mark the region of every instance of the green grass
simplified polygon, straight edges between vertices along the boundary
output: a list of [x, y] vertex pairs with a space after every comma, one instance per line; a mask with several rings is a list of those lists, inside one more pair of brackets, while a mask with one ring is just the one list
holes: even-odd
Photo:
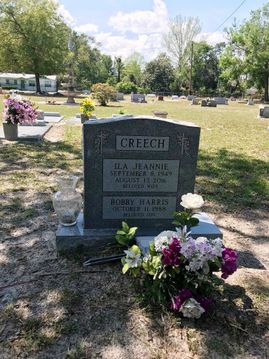
[[[126, 101], [118, 103], [112, 103], [105, 107], [96, 106], [95, 114], [99, 118], [110, 116], [121, 111], [135, 115], [153, 115], [154, 110], [164, 110], [168, 112], [168, 117], [180, 121], [190, 121], [201, 127], [200, 145], [197, 174], [197, 190], [209, 200], [222, 206], [222, 210], [231, 211], [247, 208], [266, 208], [269, 204], [269, 183], [268, 179], [269, 167], [269, 133], [268, 129], [269, 121], [257, 119], [258, 105], [252, 107], [232, 102], [228, 106], [220, 105], [216, 108], [209, 108], [197, 106], [191, 106], [188, 101], [171, 102], [167, 98], [165, 102], [151, 101], [145, 104], [137, 104]], [[55, 190], [56, 185], [45, 183], [46, 171], [82, 174], [81, 126], [66, 126], [63, 141], [55, 143], [46, 142], [39, 144], [31, 144], [15, 143], [4, 147], [0, 164], [2, 181], [0, 187], [0, 194], [5, 193], [7, 189], [11, 191], [23, 191], [27, 189], [30, 183], [33, 188], [38, 188], [46, 192]], [[55, 105], [44, 105], [45, 98], [39, 97], [34, 97], [34, 102], [39, 102], [39, 108], [43, 110], [58, 111], [67, 119], [79, 112], [79, 106]], [[9, 205], [11, 210], [20, 205], [14, 198]], [[0, 96], [0, 112], [1, 110], [3, 96]], [[60, 97], [57, 101], [64, 101]]]

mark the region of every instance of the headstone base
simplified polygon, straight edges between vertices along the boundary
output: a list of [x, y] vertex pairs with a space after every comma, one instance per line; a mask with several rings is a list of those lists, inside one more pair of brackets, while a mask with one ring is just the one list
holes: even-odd
[[[70, 227], [66, 227], [59, 225], [56, 235], [56, 245], [58, 253], [68, 253], [75, 252], [78, 248], [83, 247], [87, 252], [94, 256], [98, 256], [107, 246], [115, 244], [115, 234], [118, 228], [92, 229], [83, 229], [83, 213], [81, 213], [75, 226]], [[222, 238], [223, 237], [222, 233], [210, 218], [204, 212], [196, 215], [200, 222], [198, 226], [192, 228], [192, 236], [195, 238], [202, 236], [213, 239], [218, 237]], [[159, 230], [147, 228], [148, 229], [138, 229], [137, 236], [137, 241], [140, 246], [143, 249], [147, 247], [149, 242], [152, 238], [160, 233]], [[163, 230], [174, 229], [172, 228], [164, 228]]]

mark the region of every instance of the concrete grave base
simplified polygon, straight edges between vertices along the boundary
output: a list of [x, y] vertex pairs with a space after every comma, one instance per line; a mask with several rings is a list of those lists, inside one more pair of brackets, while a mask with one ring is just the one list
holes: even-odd
[[[82, 247], [89, 253], [94, 256], [98, 256], [106, 246], [115, 243], [115, 234], [118, 228], [92, 229], [84, 229], [83, 224], [83, 214], [81, 213], [75, 226], [66, 227], [59, 225], [56, 235], [56, 241], [57, 251], [60, 253], [69, 253], [81, 247]], [[213, 239], [218, 237], [222, 238], [223, 237], [222, 233], [210, 218], [204, 212], [196, 215], [200, 222], [198, 226], [192, 228], [192, 236], [195, 238], [202, 236]], [[137, 236], [137, 243], [145, 253], [151, 240], [161, 232], [159, 230], [147, 228], [148, 229], [138, 229]], [[170, 228], [165, 228], [162, 230], [166, 230]]]
[[[42, 140], [45, 135], [50, 129], [53, 125], [43, 125], [41, 126], [18, 126], [18, 137], [17, 141], [38, 141]], [[5, 138], [2, 126], [0, 129], [0, 139], [5, 139]]]

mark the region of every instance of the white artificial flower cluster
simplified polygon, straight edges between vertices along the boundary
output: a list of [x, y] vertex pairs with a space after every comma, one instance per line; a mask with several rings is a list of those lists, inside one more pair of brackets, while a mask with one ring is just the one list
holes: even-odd
[[126, 253], [125, 263], [127, 263], [129, 268], [135, 268], [139, 267], [142, 261], [141, 257], [141, 253], [137, 253], [134, 251], [130, 249], [128, 250], [124, 250], [125, 255]]
[[154, 243], [156, 252], [162, 252], [162, 249], [166, 247], [171, 243], [173, 238], [178, 238], [178, 233], [173, 231], [171, 231], [167, 230], [169, 231], [164, 231], [154, 238]]
[[193, 318], [198, 319], [205, 311], [197, 301], [193, 298], [190, 298], [184, 302], [180, 310], [182, 313], [184, 317]]
[[186, 209], [188, 209], [195, 210], [200, 208], [204, 205], [204, 201], [202, 197], [202, 196], [196, 194], [188, 193], [184, 195], [182, 195], [180, 205]]
[[187, 269], [193, 272], [200, 270], [202, 267], [205, 274], [208, 270], [208, 260], [214, 260], [216, 256], [221, 258], [223, 247], [221, 238], [213, 239], [215, 240], [210, 240], [205, 237], [198, 237], [196, 240], [191, 237], [186, 237], [185, 241], [181, 242], [181, 247], [180, 252], [189, 262]]

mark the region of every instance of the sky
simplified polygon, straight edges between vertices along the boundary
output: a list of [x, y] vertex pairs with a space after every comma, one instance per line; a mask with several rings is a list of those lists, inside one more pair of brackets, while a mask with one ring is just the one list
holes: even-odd
[[[263, 0], [158, 0], [58, 0], [60, 13], [63, 17], [68, 25], [78, 32], [93, 36], [100, 45], [101, 51], [112, 56], [120, 56], [124, 59], [131, 55], [135, 51], [141, 53], [147, 61], [152, 59], [158, 55], [162, 50], [162, 35], [167, 32], [169, 21], [177, 15], [199, 17], [202, 29], [200, 34], [198, 35], [197, 40], [205, 40], [212, 45], [225, 40], [224, 28], [230, 26], [235, 18], [240, 22], [249, 17], [251, 11], [260, 8], [267, 1]], [[242, 5], [231, 18], [221, 26], [221, 25], [236, 9], [243, 1]]]

